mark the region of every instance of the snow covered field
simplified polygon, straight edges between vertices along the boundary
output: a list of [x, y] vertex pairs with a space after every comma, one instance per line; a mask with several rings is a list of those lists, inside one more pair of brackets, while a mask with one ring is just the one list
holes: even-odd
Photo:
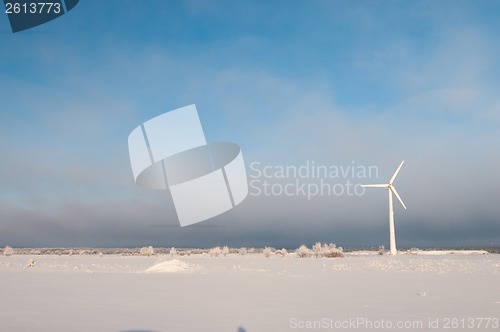
[[[186, 256], [157, 255], [148, 257], [136, 256], [100, 255], [24, 255], [0, 256], [0, 331], [206, 331], [210, 332], [319, 331], [384, 331], [388, 330], [429, 331], [500, 331], [500, 254], [436, 252], [420, 252], [416, 255], [380, 256], [372, 252], [352, 252], [341, 258], [299, 258], [294, 255], [264, 257], [263, 253], [244, 255], [231, 254], [226, 257], [211, 257], [207, 254]], [[31, 259], [35, 260], [34, 267], [26, 267]]]

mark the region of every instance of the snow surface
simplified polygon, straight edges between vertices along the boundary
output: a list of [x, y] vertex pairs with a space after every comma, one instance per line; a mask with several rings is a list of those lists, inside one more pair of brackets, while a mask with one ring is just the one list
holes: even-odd
[[[500, 327], [494, 328], [494, 322], [500, 320], [500, 255], [481, 252], [437, 252], [416, 252], [396, 256], [378, 255], [372, 252], [353, 252], [342, 258], [298, 258], [291, 254], [283, 257], [277, 255], [267, 258], [262, 254], [239, 255], [231, 254], [226, 257], [212, 257], [208, 255], [174, 256], [164, 255], [147, 257], [108, 255], [74, 255], [70, 256], [40, 255], [26, 255], [0, 256], [0, 331], [210, 331], [248, 332], [283, 331], [394, 331], [398, 330], [419, 331], [478, 331], [500, 331]], [[491, 318], [488, 328], [479, 318]], [[407, 324], [408, 328], [396, 328], [396, 324]], [[32, 258], [34, 267], [27, 267]], [[471, 328], [462, 328], [462, 321]]]

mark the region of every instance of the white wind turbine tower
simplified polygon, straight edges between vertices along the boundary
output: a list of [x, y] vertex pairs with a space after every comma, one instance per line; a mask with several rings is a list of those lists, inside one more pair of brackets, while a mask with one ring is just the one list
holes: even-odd
[[401, 168], [405, 160], [403, 160], [390, 180], [388, 184], [378, 184], [362, 185], [362, 187], [376, 187], [385, 188], [388, 190], [389, 202], [389, 211], [390, 233], [390, 255], [396, 255], [397, 251], [396, 246], [395, 232], [394, 217], [393, 202], [393, 198], [392, 194], [394, 193], [405, 210], [406, 207], [393, 184], [393, 183]]

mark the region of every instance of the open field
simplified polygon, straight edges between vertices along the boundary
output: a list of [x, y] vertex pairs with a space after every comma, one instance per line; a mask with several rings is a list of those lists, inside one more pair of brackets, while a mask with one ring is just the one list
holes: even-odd
[[167, 254], [156, 254], [150, 257], [118, 255], [24, 255], [0, 256], [0, 331], [227, 331], [231, 332], [294, 331], [378, 330], [435, 331], [439, 330], [500, 331], [500, 255], [481, 252], [448, 252], [428, 251], [394, 256], [378, 255], [374, 252], [351, 252], [340, 258], [299, 258], [294, 254], [265, 256], [261, 253], [242, 255], [231, 253], [224, 257], [211, 257], [207, 253], [171, 257]]

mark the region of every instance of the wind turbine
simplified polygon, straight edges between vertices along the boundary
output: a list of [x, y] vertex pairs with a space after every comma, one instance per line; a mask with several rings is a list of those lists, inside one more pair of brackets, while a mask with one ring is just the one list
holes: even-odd
[[375, 187], [386, 188], [388, 191], [389, 201], [389, 205], [390, 239], [390, 255], [396, 255], [397, 251], [396, 246], [395, 232], [394, 217], [393, 202], [393, 198], [392, 194], [394, 193], [405, 210], [406, 207], [393, 184], [393, 183], [399, 172], [401, 168], [405, 161], [403, 160], [390, 180], [388, 184], [376, 184], [362, 185], [362, 187]]

